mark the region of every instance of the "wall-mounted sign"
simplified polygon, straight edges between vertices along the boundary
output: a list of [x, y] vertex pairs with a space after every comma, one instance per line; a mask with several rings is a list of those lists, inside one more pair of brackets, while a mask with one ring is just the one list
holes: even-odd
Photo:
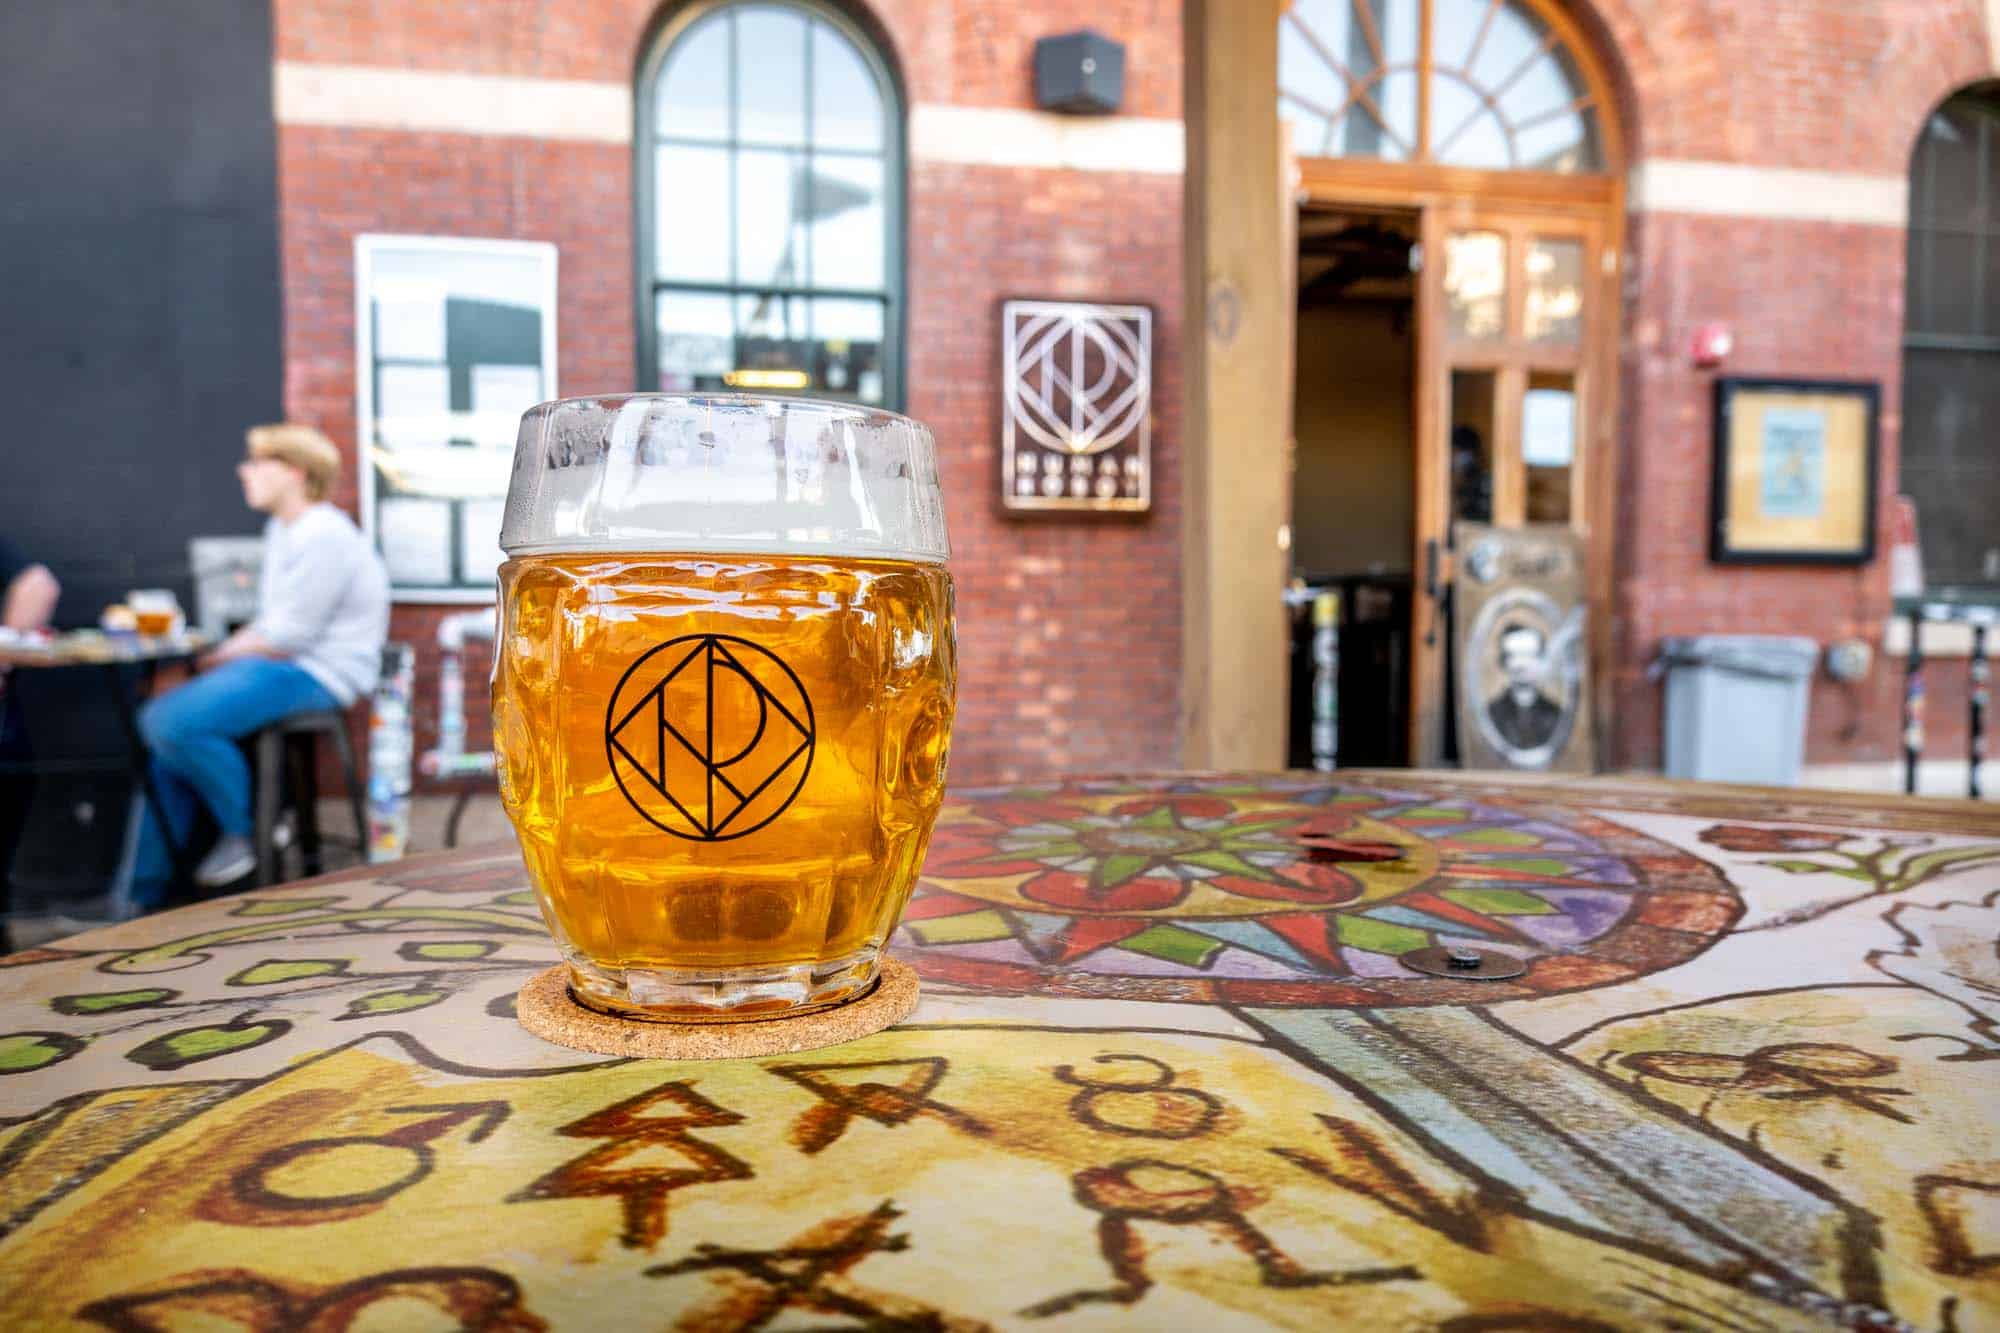
[[1711, 558], [1717, 562], [1867, 563], [1874, 555], [1877, 385], [1870, 383], [1719, 378], [1715, 385]]
[[1143, 512], [1150, 508], [1151, 309], [1143, 306], [1011, 300], [1002, 307], [1002, 492], [1005, 509], [1020, 511]]
[[520, 418], [529, 407], [556, 396], [556, 249], [544, 243], [448, 238], [363, 235], [356, 239], [356, 391], [363, 523], [383, 555], [397, 600], [424, 602], [487, 602], [495, 596], [499, 527]]
[[1581, 597], [1581, 546], [1571, 529], [1555, 525], [1505, 529], [1461, 522], [1454, 528], [1459, 567], [1454, 587], [1459, 751], [1464, 767], [1584, 771], [1592, 769], [1593, 750], [1589, 710], [1587, 617]]

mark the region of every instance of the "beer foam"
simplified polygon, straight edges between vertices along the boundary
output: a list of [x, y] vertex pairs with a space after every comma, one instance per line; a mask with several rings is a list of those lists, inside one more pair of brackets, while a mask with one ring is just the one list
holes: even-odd
[[944, 562], [949, 552], [933, 439], [928, 429], [913, 419], [856, 405], [808, 399], [659, 394], [559, 400], [532, 408], [521, 420], [500, 543], [509, 556], [604, 551], [836, 555]]

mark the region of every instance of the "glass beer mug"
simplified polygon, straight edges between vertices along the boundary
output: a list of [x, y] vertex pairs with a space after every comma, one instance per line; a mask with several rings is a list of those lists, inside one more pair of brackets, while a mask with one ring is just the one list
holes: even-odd
[[824, 401], [728, 395], [639, 395], [548, 402], [522, 419], [503, 525], [493, 705], [501, 791], [542, 909], [581, 1002], [623, 1016], [677, 1020], [768, 1018], [831, 1005], [864, 994], [916, 880], [942, 796], [956, 690], [952, 581], [933, 441], [923, 424], [891, 413]]

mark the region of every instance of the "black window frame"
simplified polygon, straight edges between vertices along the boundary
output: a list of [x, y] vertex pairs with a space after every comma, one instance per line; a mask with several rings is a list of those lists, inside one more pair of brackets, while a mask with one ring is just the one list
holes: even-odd
[[[903, 412], [906, 400], [907, 248], [907, 103], [884, 39], [841, 8], [824, 0], [698, 0], [670, 11], [651, 37], [635, 77], [633, 152], [634, 245], [637, 384], [647, 392], [659, 389], [657, 297], [664, 290], [735, 297], [767, 295], [784, 299], [822, 297], [884, 301], [881, 400], [876, 406]], [[661, 71], [673, 49], [698, 23], [721, 11], [746, 8], [787, 9], [830, 27], [851, 44], [874, 79], [881, 100], [883, 124], [883, 287], [855, 289], [815, 285], [778, 287], [734, 282], [735, 234], [731, 234], [732, 280], [726, 283], [660, 279], [658, 272], [656, 216], [656, 146], [675, 139], [658, 134], [655, 102]], [[726, 140], [702, 140], [703, 145], [728, 150], [733, 194], [737, 160], [747, 146], [735, 126], [735, 37], [732, 23], [730, 73], [730, 130]], [[813, 160], [812, 42], [806, 42], [806, 164]], [[798, 396], [856, 398], [808, 385]]]
[[[1911, 151], [1905, 249], [1905, 304], [1901, 345], [1901, 445], [1898, 458], [1899, 490], [1910, 495], [1911, 472], [1939, 471], [1944, 467], [1922, 430], [1923, 415], [1912, 395], [1919, 378], [1912, 357], [1932, 353], [1977, 358], [2000, 376], [2000, 261], [2000, 248], [2000, 170], [1992, 167], [1995, 146], [2000, 146], [2000, 81], [1965, 86], [1939, 102], [1925, 118]], [[1935, 203], [1939, 185], [1925, 149], [1936, 122], [1951, 108], [1969, 104], [1977, 108], [1987, 171], [1973, 179], [1980, 219], [1968, 224], [1940, 212]], [[1952, 237], [1969, 238], [1974, 271], [1963, 278], [1973, 288], [1975, 331], [1932, 328], [1927, 298], [1939, 272], [1932, 242]], [[1941, 576], [1954, 585], [1986, 587], [2000, 584], [1990, 573], [1991, 551], [2000, 545], [2000, 538], [1986, 544], [1985, 568], [1967, 577], [1978, 551], [1938, 552], [1939, 527], [1919, 524], [1927, 580]], [[1949, 479], [1934, 478], [1931, 489]], [[1990, 466], [2000, 470], [2000, 456]]]

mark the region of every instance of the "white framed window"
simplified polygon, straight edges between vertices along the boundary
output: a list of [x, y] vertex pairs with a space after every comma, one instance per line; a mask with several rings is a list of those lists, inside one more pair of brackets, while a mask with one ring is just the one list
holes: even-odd
[[557, 247], [541, 242], [369, 234], [356, 237], [356, 413], [362, 523], [387, 565], [396, 601], [460, 603], [490, 602], [495, 596], [499, 528], [519, 419], [527, 408], [556, 396]]

